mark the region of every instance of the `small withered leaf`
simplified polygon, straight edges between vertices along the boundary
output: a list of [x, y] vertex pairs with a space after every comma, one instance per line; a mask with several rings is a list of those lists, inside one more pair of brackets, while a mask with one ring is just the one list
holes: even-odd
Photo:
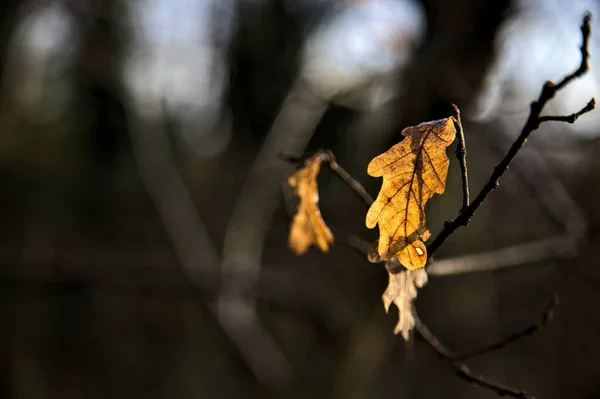
[[398, 272], [393, 265], [395, 258], [387, 262], [393, 264], [389, 268], [386, 262], [386, 266], [388, 270], [389, 280], [388, 286], [382, 297], [386, 313], [388, 312], [392, 302], [398, 309], [399, 318], [394, 330], [394, 334], [401, 333], [405, 341], [409, 341], [410, 333], [415, 325], [415, 319], [412, 310], [412, 304], [417, 295], [417, 288], [421, 288], [427, 283], [428, 279], [427, 274], [424, 268], [413, 270], [402, 269]]
[[453, 119], [449, 118], [423, 123], [413, 127], [407, 127], [401, 132], [405, 139], [373, 159], [368, 166], [368, 174], [374, 177], [383, 177], [383, 183], [377, 198], [368, 211], [366, 218], [366, 227], [373, 228], [378, 224], [380, 232], [378, 250], [380, 257], [385, 260], [397, 257], [401, 264], [408, 269], [412, 270], [424, 267], [427, 261], [427, 251], [423, 242], [431, 235], [426, 227], [425, 204], [435, 193], [440, 194], [444, 192], [449, 163], [445, 150], [456, 138], [456, 130]]
[[326, 154], [318, 153], [305, 161], [304, 167], [292, 175], [288, 180], [288, 184], [295, 189], [295, 193], [299, 198], [298, 210], [292, 222], [289, 235], [288, 242], [289, 246], [297, 255], [305, 254], [311, 245], [316, 245], [322, 252], [327, 252], [334, 238], [332, 233], [322, 218], [318, 204], [319, 200], [317, 178], [322, 163], [326, 158]]

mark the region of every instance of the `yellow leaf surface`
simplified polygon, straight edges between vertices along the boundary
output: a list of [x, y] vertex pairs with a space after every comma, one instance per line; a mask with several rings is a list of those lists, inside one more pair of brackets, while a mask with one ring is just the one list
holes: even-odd
[[452, 117], [405, 128], [402, 133], [406, 138], [372, 160], [368, 166], [368, 174], [374, 177], [383, 177], [383, 183], [377, 198], [368, 211], [366, 218], [366, 227], [373, 228], [378, 224], [380, 233], [378, 251], [381, 258], [387, 260], [396, 256], [402, 265], [411, 270], [424, 267], [427, 261], [427, 252], [423, 241], [429, 236], [424, 210], [426, 202], [436, 193], [440, 194], [444, 192], [449, 163], [445, 150], [455, 139], [456, 131]]
[[382, 297], [384, 306], [387, 314], [392, 303], [398, 308], [399, 318], [393, 334], [401, 333], [405, 341], [408, 341], [410, 332], [415, 327], [415, 319], [412, 310], [412, 304], [417, 295], [417, 288], [421, 288], [427, 283], [428, 279], [425, 269], [409, 270], [401, 270], [393, 273], [388, 266], [389, 283], [387, 288]]
[[319, 200], [317, 181], [317, 177], [322, 163], [326, 157], [324, 154], [318, 153], [305, 161], [304, 167], [292, 175], [288, 180], [288, 184], [295, 189], [296, 194], [299, 198], [299, 203], [298, 210], [292, 222], [288, 242], [290, 247], [296, 254], [300, 255], [305, 253], [311, 245], [316, 245], [322, 252], [327, 252], [334, 238], [332, 233], [322, 218], [318, 204]]

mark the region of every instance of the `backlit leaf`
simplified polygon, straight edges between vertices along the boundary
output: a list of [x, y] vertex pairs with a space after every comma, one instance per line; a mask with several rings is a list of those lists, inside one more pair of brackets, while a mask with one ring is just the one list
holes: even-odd
[[436, 193], [440, 194], [444, 192], [449, 163], [445, 149], [454, 141], [456, 134], [453, 117], [429, 122], [404, 129], [401, 134], [406, 138], [392, 147], [386, 152], [374, 158], [368, 166], [368, 174], [374, 177], [383, 177], [383, 183], [377, 198], [368, 211], [366, 218], [366, 227], [373, 228], [378, 224], [380, 232], [378, 250], [381, 259], [386, 260], [396, 256], [402, 265], [412, 270], [424, 267], [427, 261], [427, 252], [423, 241], [429, 237], [424, 210], [426, 202]]

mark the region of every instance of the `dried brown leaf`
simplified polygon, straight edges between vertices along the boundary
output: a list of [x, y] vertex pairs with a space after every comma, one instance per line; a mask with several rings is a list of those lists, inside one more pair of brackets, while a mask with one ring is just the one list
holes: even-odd
[[[424, 268], [413, 270], [409, 270], [403, 269], [399, 271], [394, 271], [394, 266], [390, 267], [386, 264], [388, 270], [389, 280], [388, 286], [382, 297], [384, 306], [387, 314], [392, 303], [397, 306], [399, 317], [398, 322], [394, 330], [394, 334], [401, 333], [405, 341], [408, 341], [410, 332], [415, 327], [415, 319], [412, 310], [412, 304], [417, 295], [417, 288], [421, 288], [426, 284], [428, 280], [426, 272]], [[393, 264], [393, 260], [387, 262]]]
[[295, 189], [295, 193], [299, 198], [298, 210], [292, 222], [288, 241], [290, 247], [296, 254], [300, 255], [305, 253], [311, 245], [316, 245], [322, 252], [327, 252], [334, 238], [332, 233], [325, 223], [321, 215], [318, 204], [319, 200], [317, 178], [322, 162], [326, 159], [326, 155], [319, 153], [305, 160], [305, 166], [292, 175], [288, 180], [288, 184]]
[[445, 150], [454, 140], [457, 134], [452, 117], [405, 128], [402, 133], [406, 138], [372, 160], [368, 166], [368, 174], [374, 177], [383, 177], [382, 187], [377, 198], [368, 211], [366, 218], [366, 227], [373, 228], [378, 224], [380, 232], [378, 250], [381, 259], [388, 260], [395, 256], [407, 268], [412, 270], [424, 267], [427, 261], [426, 247], [423, 243], [430, 235], [426, 227], [426, 219], [424, 211], [426, 202], [436, 193], [440, 194], [444, 192], [449, 163]]

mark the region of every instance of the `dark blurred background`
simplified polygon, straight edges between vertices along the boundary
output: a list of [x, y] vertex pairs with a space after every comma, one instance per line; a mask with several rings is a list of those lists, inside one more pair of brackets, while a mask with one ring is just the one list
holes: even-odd
[[[402, 127], [450, 115], [452, 102], [461, 107], [466, 136], [472, 195], [482, 186], [527, 117], [528, 107], [548, 78], [557, 81], [580, 64], [580, 26], [585, 10], [600, 15], [598, 1], [368, 0], [2, 0], [0, 8], [0, 398], [384, 398], [494, 398], [495, 394], [464, 382], [418, 338], [407, 344], [392, 332], [398, 317], [395, 308], [386, 316], [381, 301], [388, 274], [339, 239], [326, 255], [314, 249], [298, 258], [286, 246], [294, 198], [284, 184], [291, 168], [274, 159], [280, 148], [306, 154], [321, 147], [333, 150], [340, 162], [375, 195], [381, 182], [366, 175], [367, 161], [401, 139]], [[471, 225], [456, 232], [436, 254], [437, 267], [417, 299], [421, 317], [448, 347], [460, 351], [489, 343], [538, 320], [549, 297], [556, 291], [562, 296], [553, 321], [540, 332], [468, 363], [473, 369], [544, 398], [600, 398], [600, 247], [599, 112], [593, 112], [572, 125], [548, 124], [534, 134], [497, 189], [478, 211]], [[365, 205], [327, 170], [319, 178], [322, 214], [327, 222], [371, 242], [377, 234], [364, 228]], [[572, 114], [598, 92], [600, 69], [595, 69], [600, 37], [593, 18], [591, 72], [560, 93], [547, 113]], [[455, 217], [461, 204], [460, 175], [450, 147], [451, 164], [446, 192], [428, 204], [428, 224], [435, 236], [447, 219]], [[255, 206], [265, 228], [245, 239], [235, 223]], [[260, 262], [245, 265], [245, 247], [252, 247]], [[276, 200], [248, 205], [238, 203], [262, 195]]]

